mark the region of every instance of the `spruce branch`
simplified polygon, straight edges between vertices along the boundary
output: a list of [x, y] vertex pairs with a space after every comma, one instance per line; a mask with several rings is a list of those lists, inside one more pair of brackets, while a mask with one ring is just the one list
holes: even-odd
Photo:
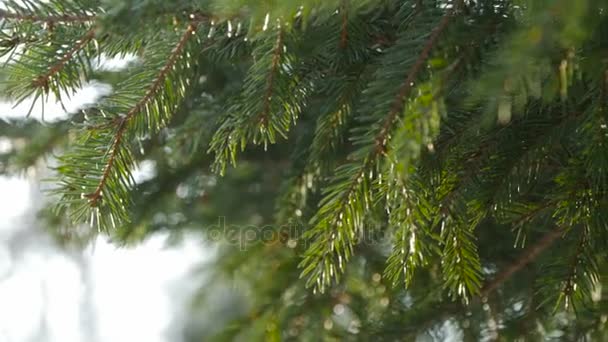
[[272, 60], [266, 83], [266, 89], [264, 95], [264, 100], [263, 109], [259, 115], [259, 121], [262, 127], [266, 128], [268, 122], [271, 109], [271, 103], [273, 94], [274, 84], [275, 79], [277, 71], [280, 65], [281, 57], [283, 50], [283, 30], [279, 29], [277, 36], [274, 50], [272, 54]]
[[43, 16], [32, 14], [24, 14], [6, 11], [7, 10], [0, 10], [0, 19], [35, 22], [38, 22], [50, 24], [63, 23], [85, 23], [94, 21], [98, 18], [94, 15], [70, 15], [72, 14], [54, 15]]
[[[6, 76], [3, 81], [4, 85], [5, 95], [17, 105], [25, 101], [31, 101], [31, 106], [27, 115], [29, 116], [36, 103], [41, 99], [47, 98], [50, 93], [54, 95], [56, 102], [60, 102], [63, 107], [63, 98], [75, 93], [90, 77], [93, 71], [92, 59], [100, 54], [100, 49], [91, 47], [91, 43], [95, 38], [95, 28], [84, 25], [65, 25], [52, 34], [41, 34], [31, 35], [24, 39], [24, 46], [13, 47], [5, 63]], [[37, 31], [40, 29], [25, 24], [23, 28], [15, 28], [15, 32], [33, 30]], [[42, 117], [44, 120], [44, 104], [42, 110]], [[12, 33], [18, 37], [22, 34]]]
[[344, 85], [338, 92], [329, 94], [329, 97], [333, 100], [327, 112], [322, 115], [317, 119], [314, 136], [313, 140], [310, 147], [309, 164], [311, 168], [319, 165], [323, 158], [328, 152], [337, 148], [339, 142], [352, 115], [353, 109], [352, 107], [357, 95], [361, 92], [367, 77], [365, 68], [360, 67], [353, 76], [339, 78], [334, 82], [339, 82]]
[[[284, 183], [281, 199], [278, 203], [289, 204], [280, 206], [279, 217], [290, 220], [294, 219], [293, 215], [300, 216], [305, 210], [306, 199], [310, 192], [315, 191], [323, 178], [333, 170], [334, 164], [330, 158], [343, 144], [348, 125], [352, 123], [355, 110], [354, 105], [370, 78], [372, 60], [379, 55], [369, 48], [370, 38], [368, 31], [361, 28], [370, 25], [357, 16], [353, 18], [344, 17], [355, 30], [348, 36], [349, 44], [342, 49], [340, 42], [341, 35], [337, 35], [318, 48], [319, 53], [300, 67], [307, 70], [323, 70], [320, 74], [314, 73], [313, 82], [322, 86], [314, 88], [312, 98], [320, 98], [324, 101], [318, 109], [319, 113], [315, 121], [314, 133], [304, 135], [296, 144], [299, 148], [294, 151], [292, 170], [294, 174], [289, 181]], [[334, 32], [342, 30], [341, 22], [332, 20], [324, 30]], [[347, 0], [343, 0], [341, 5], [346, 6]], [[350, 58], [353, 53], [358, 57], [355, 59]]]
[[534, 217], [542, 211], [557, 204], [559, 202], [556, 200], [549, 200], [539, 205], [535, 208], [516, 219], [511, 225], [515, 227], [517, 227], [525, 223], [527, 223], [531, 221]]
[[339, 45], [341, 49], [346, 49], [348, 42], [348, 12], [347, 8], [348, 4], [348, 0], [342, 0], [341, 3], [340, 7], [340, 11], [342, 15], [341, 20], [341, 24], [340, 41]]
[[[287, 245], [258, 243], [246, 251], [221, 253], [214, 266], [257, 294], [250, 304], [250, 315], [233, 329], [244, 337], [294, 335], [310, 340], [337, 339], [409, 339], [426, 332], [441, 339], [446, 324], [460, 326], [466, 339], [484, 338], [497, 332], [508, 339], [547, 337], [559, 330], [566, 339], [602, 330], [606, 286], [598, 271], [606, 270], [607, 222], [606, 96], [605, 60], [607, 19], [593, 1], [557, 0], [555, 4], [517, 6], [521, 0], [466, 1], [462, 0], [354, 1], [350, 0], [261, 2], [253, 0], [213, 1], [203, 7], [214, 11], [210, 26], [201, 27], [172, 62], [188, 24], [182, 20], [200, 1], [151, 1], [47, 0], [6, 0], [1, 7], [24, 18], [1, 18], [0, 54], [9, 58], [1, 76], [4, 95], [17, 100], [76, 91], [93, 75], [112, 82], [114, 91], [69, 119], [70, 134], [56, 134], [70, 148], [59, 157], [58, 202], [73, 224], [95, 223], [116, 241], [134, 241], [157, 229], [180, 229], [228, 210], [239, 223], [270, 219], [269, 201], [291, 154], [290, 192], [276, 200], [277, 223], [289, 223], [283, 218], [312, 218], [304, 239]], [[571, 329], [560, 322], [568, 310], [560, 306], [555, 319], [545, 310], [535, 310], [532, 279], [549, 292], [541, 297], [587, 304]], [[257, 149], [242, 156], [246, 166], [220, 179], [197, 167], [211, 160], [200, 149], [210, 141], [218, 165], [229, 164], [249, 145], [274, 145], [266, 155]], [[96, 21], [51, 24], [27, 16], [63, 18], [96, 13], [110, 31], [84, 46], [76, 46]], [[119, 73], [94, 69], [93, 57], [118, 57], [134, 53], [138, 61]], [[27, 133], [33, 148], [25, 160], [28, 165], [55, 145], [40, 135]], [[510, 228], [521, 228], [514, 242], [534, 224], [543, 224], [520, 250], [513, 250]], [[385, 240], [370, 246], [358, 239], [376, 232], [395, 232], [392, 247]], [[142, 160], [154, 162], [152, 178], [142, 181], [136, 165]], [[555, 74], [565, 51], [576, 51], [560, 75]], [[449, 300], [444, 292], [474, 299], [475, 306]], [[0, 152], [0, 169], [12, 170], [12, 156]], [[552, 227], [576, 227], [550, 237], [544, 236]], [[484, 320], [487, 308], [489, 304], [499, 328]], [[311, 244], [297, 270], [295, 254]], [[496, 125], [497, 106], [504, 120], [507, 101], [509, 118]], [[568, 85], [567, 102], [559, 98], [560, 85]], [[308, 292], [303, 283], [329, 294], [320, 296]], [[326, 313], [352, 317], [347, 330], [344, 321]], [[389, 282], [404, 284], [407, 289], [387, 289]], [[240, 329], [256, 318], [263, 321], [249, 329]], [[244, 181], [255, 181], [254, 188], [242, 190]], [[222, 37], [207, 47], [204, 37]], [[570, 112], [582, 113], [573, 120], [565, 120]], [[455, 20], [445, 23], [451, 7]], [[139, 18], [147, 25], [136, 25], [132, 18]], [[486, 265], [497, 268], [485, 276]], [[278, 17], [284, 29], [272, 25]], [[505, 87], [505, 74], [514, 85]], [[9, 147], [17, 152], [19, 140]], [[260, 15], [268, 17], [261, 28]], [[288, 237], [281, 228], [278, 237]]]
[[285, 45], [292, 42], [287, 35], [289, 31], [279, 26], [277, 29], [268, 29], [262, 33], [260, 39], [256, 40], [252, 53], [254, 57], [254, 62], [250, 67], [243, 83], [241, 92], [233, 100], [211, 142], [209, 151], [215, 153], [214, 170], [223, 175], [228, 164], [235, 165], [237, 153], [244, 150], [248, 143], [266, 146], [276, 143], [278, 137], [285, 138], [305, 106], [311, 85], [308, 73], [300, 75], [294, 56], [294, 51]]
[[405, 105], [405, 98], [409, 95], [420, 72], [425, 66], [425, 64], [443, 31], [447, 28], [453, 15], [454, 9], [449, 9], [442, 19], [437, 27], [433, 31], [418, 58], [411, 69], [408, 73], [405, 81], [399, 90], [397, 95], [393, 103], [392, 108], [385, 120], [381, 130], [376, 139], [376, 150], [372, 153], [377, 154], [384, 154], [386, 150], [387, 137], [398, 114], [402, 112]]
[[87, 44], [93, 40], [95, 36], [95, 28], [92, 28], [84, 34], [69, 51], [68, 51], [54, 64], [50, 68], [45, 74], [41, 75], [32, 81], [32, 85], [36, 88], [43, 88], [48, 93], [50, 79], [60, 72], [66, 65], [69, 62], [83, 49], [87, 46]]
[[559, 299], [556, 304], [556, 308], [560, 303], [561, 299], [565, 297], [565, 305], [567, 309], [571, 304], [572, 298], [577, 289], [578, 278], [583, 275], [578, 273], [580, 265], [583, 261], [584, 255], [584, 250], [587, 246], [587, 235], [584, 229], [580, 237], [573, 254], [568, 263], [568, 270], [562, 286]]
[[[490, 281], [486, 283], [480, 291], [477, 297], [473, 298], [473, 303], [479, 303], [479, 301], [486, 301], [491, 294], [518, 272], [528, 265], [536, 260], [541, 254], [555, 243], [565, 233], [565, 229], [559, 227], [548, 232], [535, 244], [527, 248], [516, 260], [501, 271]], [[455, 302], [444, 302], [438, 306], [448, 305], [451, 309], [449, 310], [438, 310], [427, 323], [430, 325], [442, 319], [451, 315], [460, 314], [469, 306], [458, 305], [452, 306]]]
[[155, 80], [151, 85], [145, 94], [128, 113], [118, 120], [115, 134], [112, 145], [109, 150], [109, 156], [102, 175], [94, 192], [85, 196], [89, 199], [90, 206], [95, 208], [102, 196], [103, 190], [110, 175], [113, 166], [116, 159], [126, 130], [129, 122], [134, 117], [145, 107], [151, 102], [164, 83], [166, 78], [173, 68], [190, 38], [192, 37], [197, 27], [198, 23], [197, 21], [190, 23], [163, 67], [158, 74]]
[[[386, 155], [391, 133], [399, 114], [403, 112], [406, 100], [409, 96], [415, 81], [417, 81], [441, 35], [447, 28], [454, 13], [454, 8], [446, 10], [431, 32], [422, 48], [408, 68], [405, 80], [401, 82], [397, 94], [392, 100], [385, 117], [378, 122], [379, 130], [370, 138], [372, 146], [362, 148], [352, 154], [352, 162], [338, 168], [335, 173], [334, 182], [326, 191], [319, 210], [313, 219], [314, 225], [312, 229], [306, 232], [306, 237], [313, 241], [300, 264], [303, 269], [301, 276], [307, 278], [307, 285], [322, 292], [333, 282], [339, 281], [340, 274], [344, 272], [345, 264], [353, 253], [354, 245], [362, 227], [364, 213], [372, 204], [372, 178], [381, 157]], [[420, 29], [414, 24], [423, 11], [416, 9], [412, 12], [406, 13], [408, 20], [404, 22], [408, 28]], [[428, 20], [433, 19], [432, 12], [427, 19], [423, 15], [421, 21], [428, 26]], [[364, 137], [354, 143], [367, 144], [368, 138]], [[370, 110], [375, 113], [381, 113], [378, 107]], [[397, 58], [397, 55], [389, 54], [387, 58]], [[407, 39], [404, 44], [410, 44], [411, 40]], [[407, 34], [415, 34], [410, 32], [406, 30]], [[399, 47], [394, 47], [396, 52]]]
[[414, 274], [418, 268], [428, 264], [427, 256], [431, 254], [435, 242], [430, 237], [427, 226], [434, 213], [433, 205], [423, 194], [421, 182], [414, 177], [407, 178], [407, 184], [402, 186], [400, 190], [387, 193], [387, 210], [389, 214], [389, 225], [398, 229], [395, 235], [393, 250], [386, 263], [384, 274], [394, 287], [402, 280], [406, 288], [412, 284]]
[[481, 298], [485, 298], [515, 274], [537, 258], [547, 249], [553, 245], [559, 238], [563, 236], [565, 229], [559, 227], [552, 230], [547, 233], [535, 244], [529, 247], [522, 253], [518, 259], [500, 272], [488, 283], [482, 288], [479, 294]]
[[[516, 136], [522, 148], [513, 143], [507, 146], [511, 148], [515, 145], [514, 154], [511, 150], [508, 158], [503, 157], [505, 152], [499, 148], [507, 145], [502, 139], [498, 138], [496, 142], [484, 141], [475, 152], [465, 157], [467, 160], [456, 159], [454, 167], [463, 169], [464, 175], [453, 180], [448, 178], [447, 183], [449, 190], [446, 196], [440, 202], [441, 213], [446, 219], [465, 215], [465, 222], [469, 222], [466, 217], [473, 213], [476, 217], [472, 223], [467, 223], [473, 229], [493, 206], [495, 211], [497, 206], [496, 197], [500, 195], [498, 189], [505, 183], [510, 184], [510, 174], [517, 164], [521, 164], [527, 153], [534, 149], [534, 144], [540, 141], [547, 143], [547, 139], [541, 139], [551, 132], [555, 124], [561, 124], [565, 118], [561, 117], [556, 119], [551, 118], [541, 130], [527, 129], [527, 136]], [[524, 205], [519, 202], [513, 203], [516, 195], [508, 189], [505, 190], [508, 200], [506, 204], [507, 208], [502, 208], [497, 212], [506, 216], [504, 222], [518, 228], [546, 209], [556, 204], [558, 200], [548, 199], [532, 207], [529, 211], [522, 213], [520, 208]], [[492, 166], [486, 166], [487, 170], [480, 172], [479, 165], [489, 165], [486, 157], [493, 158]], [[476, 191], [476, 198], [472, 199], [470, 195], [472, 191]], [[517, 217], [513, 217], [513, 210], [522, 214]], [[453, 268], [446, 268], [446, 273], [451, 274]], [[493, 137], [500, 138], [503, 134], [497, 134]], [[450, 239], [445, 239], [446, 245]], [[548, 151], [542, 151], [544, 155]], [[530, 204], [525, 205], [529, 209]]]

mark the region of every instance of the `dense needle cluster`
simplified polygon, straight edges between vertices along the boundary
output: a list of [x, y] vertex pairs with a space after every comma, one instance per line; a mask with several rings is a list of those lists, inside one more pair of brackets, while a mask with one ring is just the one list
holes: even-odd
[[[191, 227], [197, 222], [212, 222], [222, 195], [244, 186], [238, 172], [253, 172], [256, 186], [275, 198], [275, 211], [261, 215], [280, 237], [286, 224], [297, 225], [297, 233], [276, 244], [257, 244], [245, 252], [227, 246], [218, 259], [224, 271], [234, 270], [265, 300], [252, 304], [257, 316], [276, 323], [263, 329], [269, 335], [301, 329], [298, 313], [316, 311], [326, 299], [350, 306], [357, 328], [345, 328], [344, 334], [359, 334], [363, 323], [367, 335], [392, 338], [387, 330], [401, 319], [417, 332], [432, 329], [434, 320], [465, 319], [466, 311], [484, 303], [476, 336], [491, 336], [506, 326], [530, 335], [535, 328], [521, 322], [538, 309], [540, 326], [556, 324], [551, 317], [575, 309], [586, 326], [568, 334], [604, 334], [606, 304], [608, 233], [608, 111], [607, 3], [603, 1], [429, 0], [405, 1], [380, 0], [288, 1], [182, 1], [10, 0], [0, 10], [0, 40], [2, 95], [14, 102], [44, 103], [50, 98], [62, 102], [90, 80], [102, 79], [113, 85], [111, 94], [62, 122], [41, 126], [14, 123], [21, 129], [2, 134], [10, 139], [32, 139], [26, 147], [2, 154], [1, 172], [26, 168], [51, 151], [57, 152], [54, 187], [59, 217], [68, 216], [77, 233], [85, 223], [124, 242], [133, 242], [159, 227]], [[357, 279], [371, 276], [374, 288], [383, 284], [382, 308], [366, 311], [372, 300]], [[136, 183], [132, 174], [141, 160], [155, 160], [158, 169], [151, 182]], [[119, 74], [100, 70], [103, 60], [135, 56], [135, 61]], [[271, 286], [250, 272], [262, 258], [268, 265], [263, 274], [284, 274]], [[427, 285], [438, 300], [420, 300]], [[517, 274], [524, 283], [519, 290], [508, 284]], [[416, 322], [407, 309], [412, 306], [426, 322]], [[247, 217], [251, 202], [234, 208]], [[322, 332], [332, 329], [327, 320], [318, 322]]]

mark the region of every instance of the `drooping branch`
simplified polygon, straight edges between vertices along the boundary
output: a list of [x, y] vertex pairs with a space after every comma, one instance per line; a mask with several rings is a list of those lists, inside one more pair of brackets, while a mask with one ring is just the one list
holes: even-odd
[[[386, 152], [386, 145], [391, 129], [399, 114], [404, 108], [406, 99], [410, 94], [413, 84], [425, 66], [431, 52], [436, 45], [441, 35], [447, 27], [454, 13], [454, 9], [448, 9], [430, 35], [415, 61], [408, 69], [405, 81], [399, 88], [398, 93], [381, 125], [380, 131], [372, 140], [377, 146], [361, 158], [361, 163], [353, 174], [347, 177], [345, 190], [335, 194], [337, 198], [327, 203], [334, 203], [328, 218], [322, 220], [320, 233], [307, 255], [300, 265], [305, 266], [302, 276], [309, 276], [309, 285], [316, 279], [317, 288], [322, 291], [330, 278], [337, 279], [339, 271], [343, 271], [343, 260], [347, 259], [352, 250], [353, 238], [344, 238], [345, 234], [336, 234], [333, 227], [343, 220], [353, 206], [357, 206], [356, 194], [366, 187], [365, 183], [366, 175], [377, 161], [378, 157]], [[333, 263], [327, 261], [336, 257], [338, 261], [338, 269], [334, 273]], [[355, 218], [350, 218], [353, 223], [361, 221], [359, 215], [352, 214]], [[315, 246], [323, 246], [320, 251], [312, 252]], [[308, 232], [319, 231], [318, 226]], [[381, 148], [378, 148], [378, 141], [382, 142]], [[327, 210], [321, 207], [320, 212]], [[351, 211], [356, 213], [357, 209]], [[421, 12], [416, 11], [415, 15]]]
[[0, 10], [0, 19], [37, 22], [47, 23], [51, 24], [58, 23], [78, 23], [91, 22], [96, 19], [96, 15], [56, 15], [42, 16], [30, 14], [23, 14], [11, 12], [4, 10]]
[[67, 63], [73, 59], [78, 52], [85, 48], [87, 44], [93, 40], [95, 36], [95, 28], [91, 28], [82, 38], [78, 40], [76, 44], [45, 73], [46, 74], [41, 75], [32, 81], [32, 85], [37, 88], [43, 88], [48, 92], [48, 85], [51, 78], [63, 70]]
[[149, 102], [153, 100], [156, 94], [164, 84], [166, 78], [173, 68], [190, 38], [192, 37], [195, 32], [198, 22], [198, 20], [190, 24], [186, 30], [158, 75], [145, 94], [141, 99], [129, 112], [116, 122], [117, 126], [112, 145], [109, 150], [109, 156], [102, 175], [94, 192], [86, 196], [89, 200], [89, 204], [94, 208], [102, 197], [103, 189], [110, 176], [113, 167], [123, 140], [128, 124]]
[[438, 25], [433, 31], [416, 61], [408, 73], [405, 81], [400, 88], [389, 113], [384, 121], [381, 129], [376, 139], [376, 149], [371, 153], [376, 154], [385, 153], [387, 140], [391, 127], [396, 119], [398, 114], [402, 112], [405, 104], [405, 99], [410, 93], [417, 77], [420, 72], [425, 66], [425, 64], [443, 31], [447, 28], [454, 13], [454, 9], [450, 9], [443, 17]]
[[[386, 152], [386, 146], [391, 127], [396, 119], [398, 114], [402, 112], [405, 104], [405, 100], [412, 90], [414, 83], [418, 75], [424, 66], [443, 31], [447, 28], [454, 11], [451, 8], [443, 17], [437, 27], [434, 29], [414, 64], [408, 72], [406, 79], [400, 88], [397, 95], [387, 116], [383, 122], [381, 130], [375, 139], [376, 147], [366, 159], [364, 166], [352, 181], [353, 185], [357, 183], [359, 178], [363, 176], [366, 172], [368, 164], [378, 156]], [[350, 197], [352, 191], [349, 190], [346, 199]]]
[[379, 155], [386, 153], [386, 146], [391, 127], [396, 119], [398, 114], [402, 112], [405, 104], [405, 100], [412, 90], [414, 82], [422, 69], [424, 68], [425, 64], [443, 31], [447, 28], [454, 12], [451, 8], [443, 17], [438, 25], [431, 34], [424, 47], [413, 66], [409, 70], [405, 81], [400, 88], [391, 108], [383, 123], [381, 130], [375, 139], [377, 149], [373, 149], [368, 157], [367, 157], [361, 170], [351, 181], [351, 186], [343, 198], [348, 200], [352, 194], [359, 179], [364, 176], [370, 163]]

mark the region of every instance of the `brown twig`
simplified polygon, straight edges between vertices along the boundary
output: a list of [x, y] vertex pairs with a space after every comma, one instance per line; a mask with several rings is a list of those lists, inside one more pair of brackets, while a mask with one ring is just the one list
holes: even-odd
[[386, 152], [386, 139], [389, 133], [390, 128], [400, 112], [402, 111], [405, 104], [403, 100], [408, 96], [419, 73], [423, 69], [428, 58], [438, 39], [442, 33], [447, 27], [454, 13], [453, 9], [450, 9], [443, 17], [437, 27], [432, 32], [423, 49], [418, 58], [408, 73], [406, 80], [402, 85], [394, 101], [391, 109], [381, 128], [380, 132], [376, 138], [376, 147], [375, 154], [381, 154]]
[[480, 297], [484, 298], [513, 276], [517, 272], [536, 259], [539, 255], [553, 244], [557, 239], [561, 237], [564, 232], [563, 228], [557, 228], [545, 234], [535, 245], [531, 246], [524, 251], [517, 260], [499, 273], [488, 283], [484, 286], [480, 292]]
[[121, 118], [118, 122], [114, 139], [109, 151], [109, 158], [95, 191], [87, 196], [89, 203], [93, 207], [97, 205], [102, 196], [103, 189], [109, 178], [121, 144], [129, 122], [132, 118], [142, 110], [154, 97], [163, 84], [165, 79], [172, 69], [187, 43], [194, 33], [198, 22], [194, 22], [189, 25], [167, 61], [146, 93], [142, 98], [126, 115]]
[[95, 20], [97, 16], [91, 15], [62, 15], [40, 16], [28, 14], [22, 14], [9, 12], [4, 10], [0, 10], [0, 19], [18, 20], [22, 21], [41, 22], [50, 24], [63, 22], [65, 23], [69, 22], [76, 23], [90, 22]]
[[49, 82], [51, 78], [62, 70], [70, 60], [90, 42], [95, 36], [95, 29], [91, 28], [71, 49], [48, 70], [45, 74], [41, 75], [32, 81], [32, 85], [37, 88], [44, 88], [48, 93]]
[[259, 116], [259, 120], [262, 126], [266, 127], [268, 123], [268, 117], [270, 113], [271, 108], [271, 101], [273, 90], [275, 74], [277, 71], [280, 64], [280, 61], [283, 50], [283, 31], [279, 30], [276, 41], [272, 59], [270, 71], [268, 76], [266, 88], [263, 101], [263, 109]]
[[347, 4], [348, 0], [343, 0], [341, 3], [341, 7], [340, 9], [342, 16], [341, 34], [340, 37], [340, 48], [344, 50], [347, 46], [348, 40], [348, 17]]

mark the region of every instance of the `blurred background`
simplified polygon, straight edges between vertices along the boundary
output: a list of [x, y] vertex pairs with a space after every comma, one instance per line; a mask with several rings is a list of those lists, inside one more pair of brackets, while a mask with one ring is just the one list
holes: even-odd
[[[39, 214], [48, 204], [49, 198], [42, 193], [45, 183], [39, 182], [50, 172], [44, 167], [37, 166], [11, 176], [0, 176], [0, 304], [0, 342], [40, 341], [60, 342], [79, 341], [159, 341], [182, 341], [182, 332], [190, 298], [195, 288], [190, 280], [194, 270], [208, 258], [203, 242], [193, 235], [179, 242], [171, 241], [167, 233], [154, 234], [135, 246], [121, 248], [110, 243], [107, 237], [98, 237], [83, 247], [62, 244], [44, 227], [49, 223]], [[52, 101], [46, 104], [46, 125], [65, 119], [68, 112], [74, 112], [110, 90], [108, 85], [92, 84], [81, 89], [64, 108]], [[0, 118], [7, 120], [11, 118], [23, 119], [29, 103], [14, 107], [9, 103], [0, 103]], [[0, 136], [0, 152], [5, 153], [11, 150], [13, 142]], [[152, 170], [142, 167], [136, 176], [143, 180]], [[40, 109], [36, 108], [32, 114], [33, 121], [40, 118]]]

